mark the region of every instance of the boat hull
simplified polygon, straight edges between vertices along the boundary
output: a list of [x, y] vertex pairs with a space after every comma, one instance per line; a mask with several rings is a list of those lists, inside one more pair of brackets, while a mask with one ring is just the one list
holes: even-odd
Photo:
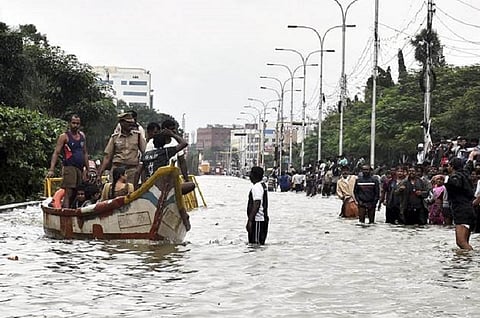
[[178, 169], [174, 167], [162, 167], [136, 191], [126, 196], [119, 197], [78, 209], [57, 209], [50, 207], [48, 199], [42, 203], [44, 231], [48, 237], [63, 239], [73, 239], [138, 240], [167, 241], [173, 243], [180, 243], [184, 240], [189, 224], [184, 201], [181, 192]]

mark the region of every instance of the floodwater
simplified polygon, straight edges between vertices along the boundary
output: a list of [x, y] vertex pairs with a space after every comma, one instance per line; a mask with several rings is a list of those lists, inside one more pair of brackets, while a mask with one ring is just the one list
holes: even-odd
[[[480, 317], [480, 238], [475, 234], [470, 241], [477, 251], [463, 252], [456, 249], [453, 229], [438, 226], [410, 227], [385, 225], [383, 209], [378, 215], [377, 224], [367, 227], [356, 226], [356, 221], [337, 218], [341, 202], [335, 198], [307, 197], [303, 194], [270, 192], [270, 230], [265, 247], [249, 247], [246, 243], [246, 202], [250, 184], [248, 180], [221, 176], [204, 176], [197, 178], [209, 206], [191, 213], [192, 230], [187, 234], [185, 245], [162, 245], [133, 242], [75, 241], [54, 240], [44, 237], [40, 208], [35, 206], [0, 213], [0, 317], [417, 317]], [[10, 260], [9, 256], [18, 256], [18, 260]]]

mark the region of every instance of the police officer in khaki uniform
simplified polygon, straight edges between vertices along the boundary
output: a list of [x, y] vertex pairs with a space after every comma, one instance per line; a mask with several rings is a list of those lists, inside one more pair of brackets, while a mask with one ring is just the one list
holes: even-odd
[[122, 113], [117, 116], [121, 127], [121, 131], [112, 134], [104, 151], [104, 156], [102, 164], [99, 170], [99, 177], [101, 177], [106, 168], [111, 164], [112, 164], [111, 170], [121, 166], [125, 167], [127, 176], [127, 182], [130, 183], [135, 184], [135, 180], [138, 180], [138, 175], [136, 178], [136, 173], [139, 162], [140, 155], [144, 153], [146, 145], [145, 139], [137, 129], [137, 125], [131, 113]]

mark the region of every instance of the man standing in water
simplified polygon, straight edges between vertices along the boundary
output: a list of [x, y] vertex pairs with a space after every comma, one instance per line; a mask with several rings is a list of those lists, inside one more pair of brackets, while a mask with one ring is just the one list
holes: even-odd
[[50, 167], [47, 174], [47, 177], [53, 177], [58, 157], [63, 149], [63, 158], [62, 181], [61, 188], [65, 189], [65, 193], [62, 204], [62, 208], [69, 208], [74, 198], [76, 188], [82, 183], [82, 179], [86, 180], [88, 169], [89, 168], [85, 134], [79, 130], [81, 122], [79, 115], [72, 115], [67, 132], [63, 133], [58, 137], [55, 149], [52, 155]]
[[371, 176], [371, 167], [368, 165], [363, 165], [361, 169], [362, 175], [358, 177], [355, 183], [354, 190], [354, 195], [356, 199], [358, 204], [359, 214], [359, 222], [364, 225], [366, 215], [368, 215], [370, 225], [374, 223], [375, 215], [375, 210], [377, 203], [379, 199], [379, 181]]
[[247, 213], [248, 219], [246, 227], [248, 234], [248, 238], [249, 244], [258, 244], [263, 245], [265, 242], [268, 230], [268, 224], [269, 220], [268, 213], [268, 193], [266, 185], [262, 182], [264, 174], [263, 168], [256, 166], [251, 168], [250, 175], [250, 179], [253, 185], [249, 193], [249, 196], [247, 208]]
[[[339, 199], [343, 202], [340, 215], [342, 217], [351, 217], [350, 213], [345, 214], [347, 205], [351, 205], [353, 200], [355, 202], [354, 193], [354, 188], [357, 177], [349, 174], [349, 167], [346, 165], [341, 167], [341, 177], [337, 183], [336, 193]], [[352, 208], [350, 208], [348, 212], [351, 212]], [[354, 203], [353, 205], [357, 205]]]
[[[463, 169], [463, 163], [461, 158], [453, 158], [448, 164], [449, 176], [445, 186], [447, 190], [449, 199], [453, 213], [453, 219], [455, 226], [456, 245], [462, 249], [469, 250], [473, 249], [469, 243], [469, 239], [475, 223], [475, 214], [473, 206], [474, 196], [474, 192], [472, 183], [469, 177], [471, 174]], [[473, 151], [470, 155], [469, 160], [467, 163], [467, 171], [473, 166], [472, 161], [477, 152]]]

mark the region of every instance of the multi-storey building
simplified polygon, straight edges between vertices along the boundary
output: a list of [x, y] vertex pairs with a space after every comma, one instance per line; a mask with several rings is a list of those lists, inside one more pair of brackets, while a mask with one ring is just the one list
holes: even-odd
[[242, 127], [235, 127], [231, 132], [230, 161], [229, 172], [233, 173], [237, 170], [244, 175], [249, 171], [251, 167], [257, 165], [259, 157], [260, 133], [257, 124], [246, 124]]
[[149, 108], [153, 108], [153, 98], [151, 86], [151, 75], [149, 71], [141, 68], [132, 68], [112, 66], [95, 66], [93, 69], [98, 76], [100, 81], [104, 84], [108, 85], [110, 89], [108, 93], [111, 94], [115, 102], [122, 100], [129, 106], [136, 106]]
[[216, 173], [219, 171], [223, 172], [227, 165], [230, 146], [230, 138], [232, 127], [227, 127], [220, 125], [207, 125], [207, 128], [198, 128], [196, 136], [196, 148], [201, 154], [204, 161], [209, 161], [211, 169], [215, 169]]
[[197, 128], [197, 150], [213, 149], [217, 149], [221, 150], [228, 151], [230, 143], [230, 132], [232, 129], [232, 127], [226, 127], [222, 125], [207, 125], [207, 128]]

